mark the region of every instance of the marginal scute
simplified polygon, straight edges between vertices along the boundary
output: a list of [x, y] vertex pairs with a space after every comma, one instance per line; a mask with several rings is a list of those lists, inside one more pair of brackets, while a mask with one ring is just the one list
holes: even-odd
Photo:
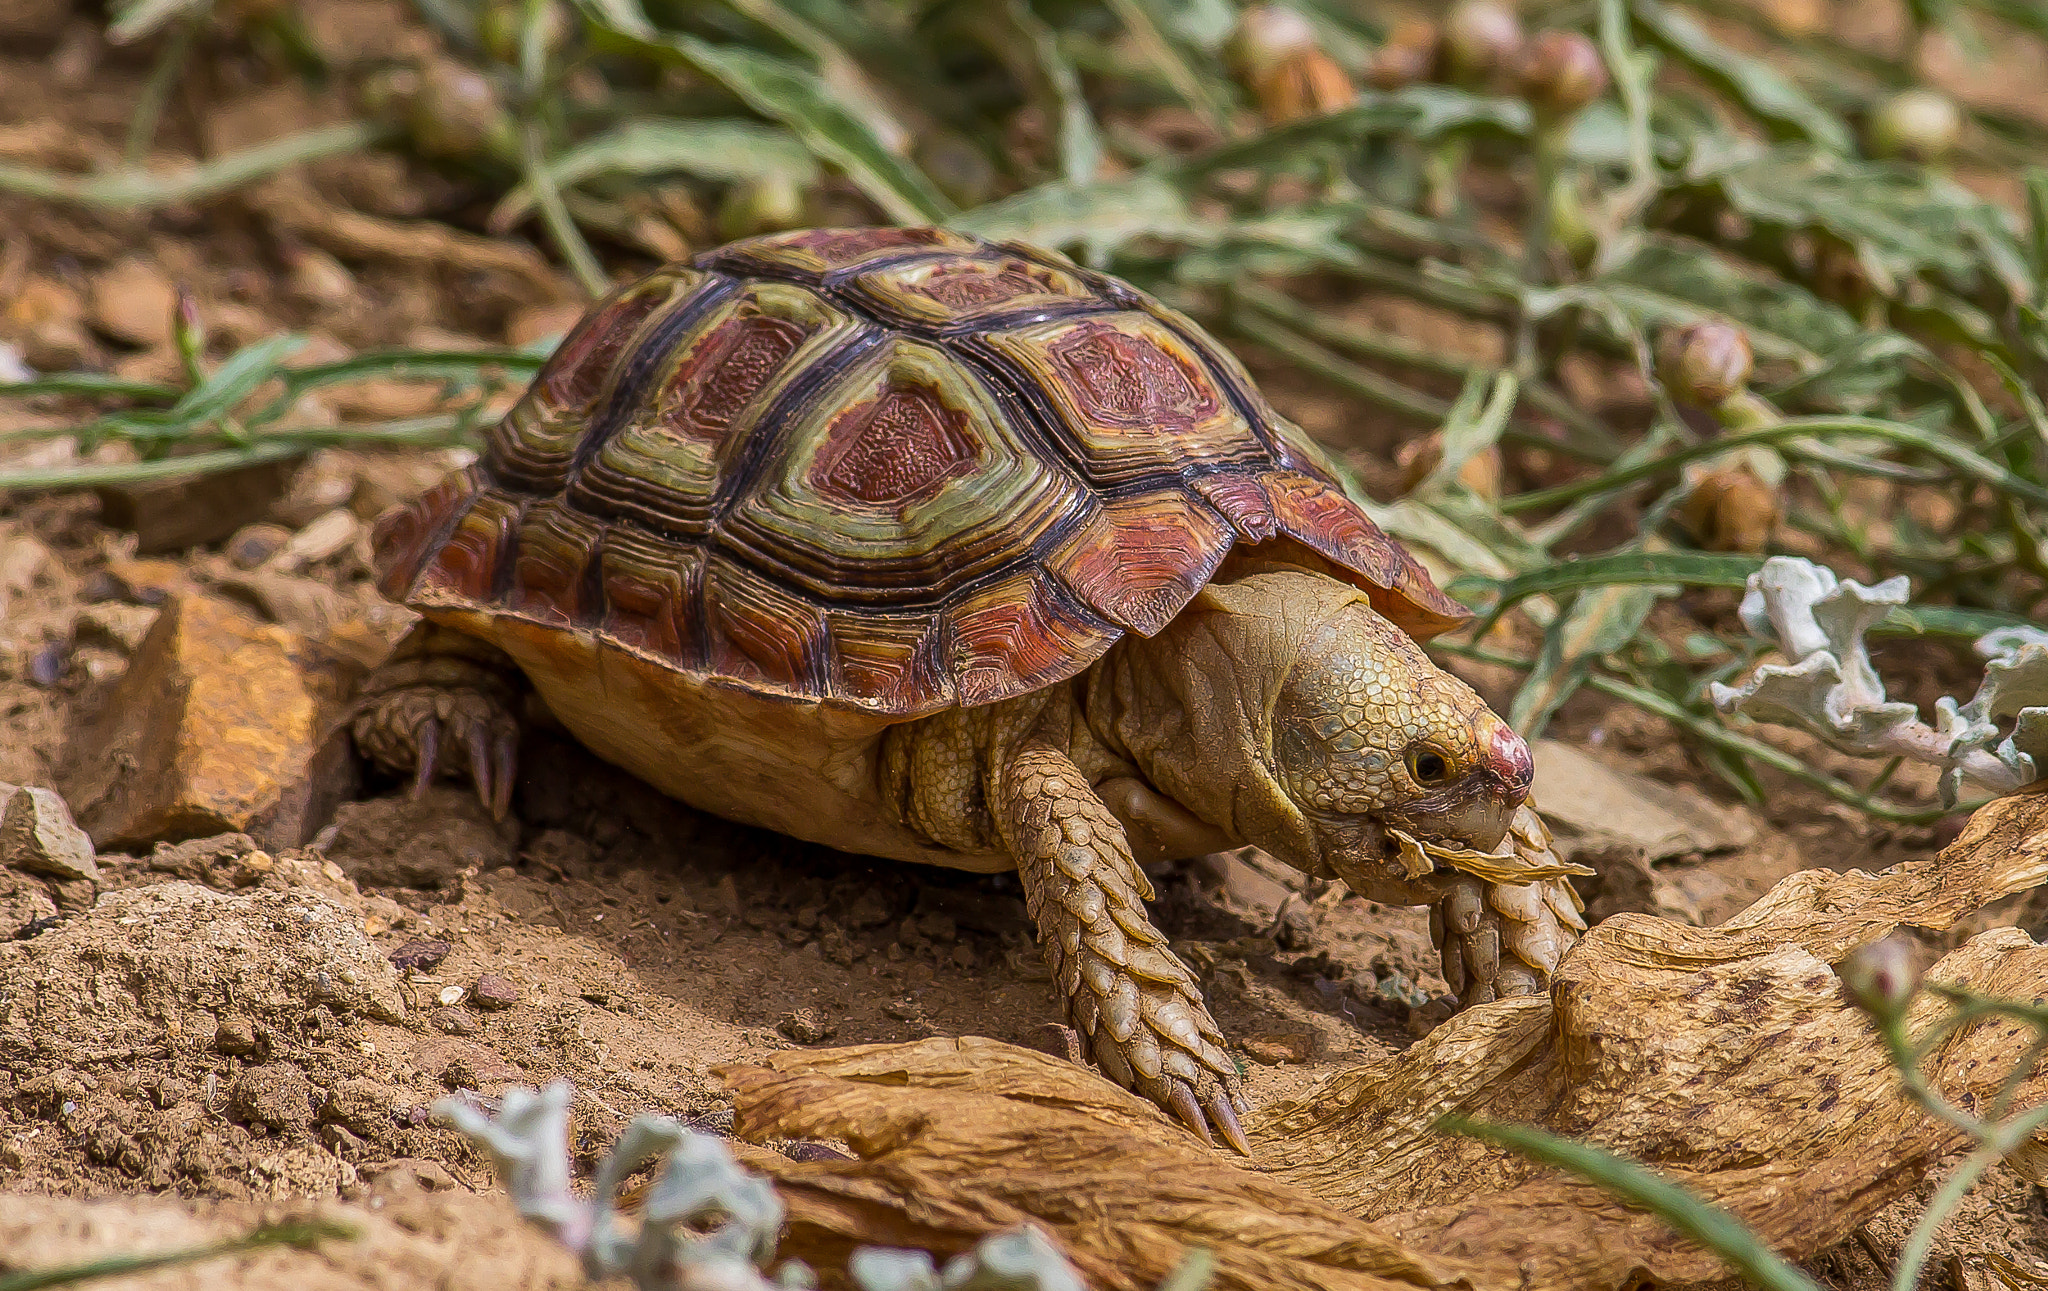
[[509, 612], [539, 623], [564, 627], [596, 622], [603, 616], [602, 585], [586, 580], [586, 572], [597, 557], [604, 530], [601, 523], [552, 500], [530, 506], [519, 526], [510, 589], [505, 602]]
[[488, 487], [481, 470], [473, 466], [451, 473], [413, 502], [391, 509], [378, 519], [372, 529], [372, 551], [379, 574], [377, 587], [388, 599], [406, 601], [426, 562], [437, 554], [441, 528], [468, 507], [470, 499]]
[[1084, 602], [1113, 622], [1148, 637], [1163, 629], [1213, 573], [1232, 544], [1229, 526], [1205, 503], [1176, 489], [1112, 500], [1095, 512], [1051, 557], [1047, 566]]
[[619, 524], [607, 530], [600, 555], [600, 578], [606, 606], [601, 631], [629, 648], [690, 668], [703, 667], [704, 653], [700, 639], [704, 554], [700, 546], [670, 543]]
[[1028, 565], [999, 583], [975, 589], [947, 611], [955, 654], [954, 668], [961, 705], [970, 706], [991, 703], [1068, 679], [1081, 671], [1121, 635], [1121, 631], [1074, 600], [1052, 579]]
[[507, 641], [574, 629], [636, 656], [642, 666], [708, 677], [765, 695], [851, 706], [893, 721], [1012, 696], [1077, 675], [1124, 632], [1156, 633], [1182, 610], [1233, 549], [1254, 548], [1350, 579], [1393, 621], [1423, 640], [1470, 617], [1338, 485], [1334, 465], [1264, 400], [1236, 360], [1189, 319], [1125, 285], [1034, 246], [982, 242], [942, 229], [837, 229], [778, 234], [734, 244], [621, 289], [593, 308], [490, 437], [481, 460], [378, 522], [373, 537], [380, 588], [425, 613]]
[[709, 668], [718, 675], [751, 681], [761, 690], [806, 698], [826, 698], [830, 672], [830, 643], [821, 606], [773, 584], [758, 573], [724, 558], [714, 557], [708, 563], [705, 601], [709, 619]]
[[417, 608], [421, 603], [440, 605], [497, 601], [499, 569], [511, 556], [521, 505], [505, 494], [492, 491], [478, 494], [414, 584], [410, 600]]

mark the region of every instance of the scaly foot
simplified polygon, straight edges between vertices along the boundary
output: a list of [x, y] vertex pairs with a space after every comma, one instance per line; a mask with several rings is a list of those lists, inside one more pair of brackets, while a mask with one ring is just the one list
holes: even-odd
[[1194, 977], [1151, 924], [1144, 903], [1154, 892], [1133, 858], [1123, 829], [1066, 754], [1041, 743], [1019, 751], [1002, 775], [994, 806], [1019, 870], [1049, 968], [1065, 1002], [1067, 1016], [1096, 1065], [1112, 1079], [1169, 1111], [1209, 1144], [1218, 1134], [1241, 1154], [1251, 1151], [1237, 1117], [1248, 1110], [1235, 1064], [1223, 1050], [1223, 1036], [1207, 1010]]
[[423, 622], [400, 643], [387, 663], [365, 683], [351, 729], [359, 751], [392, 773], [412, 773], [416, 797], [439, 775], [470, 779], [484, 805], [501, 821], [508, 812], [516, 767], [519, 725], [514, 713], [520, 686], [518, 670], [502, 653], [474, 638]]
[[[1515, 885], [1490, 882], [1460, 871], [1445, 871], [1436, 876], [1443, 896], [1431, 909], [1431, 932], [1440, 952], [1443, 976], [1462, 1007], [1546, 991], [1563, 955], [1586, 929], [1582, 905], [1568, 878], [1556, 877]], [[1520, 807], [1509, 830], [1517, 852], [1526, 860], [1537, 864], [1556, 863], [1551, 835], [1531, 804]]]

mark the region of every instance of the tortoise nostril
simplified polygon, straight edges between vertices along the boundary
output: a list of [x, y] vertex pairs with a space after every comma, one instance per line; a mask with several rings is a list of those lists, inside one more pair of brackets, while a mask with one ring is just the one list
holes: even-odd
[[1533, 758], [1526, 742], [1507, 724], [1496, 719], [1488, 734], [1484, 758], [1486, 767], [1505, 789], [1518, 796], [1525, 795], [1533, 782]]

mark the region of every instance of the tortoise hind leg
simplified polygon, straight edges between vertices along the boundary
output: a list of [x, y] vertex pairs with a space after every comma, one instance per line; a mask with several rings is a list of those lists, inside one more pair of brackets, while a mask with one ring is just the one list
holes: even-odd
[[398, 645], [388, 661], [365, 683], [351, 728], [358, 750], [388, 771], [413, 774], [413, 793], [419, 796], [438, 775], [468, 776], [485, 806], [500, 820], [508, 813], [516, 763], [519, 727], [515, 712], [523, 680], [508, 656], [475, 638], [422, 620]]
[[[1431, 929], [1440, 953], [1443, 976], [1463, 1007], [1495, 999], [1547, 992], [1560, 961], [1586, 927], [1581, 904], [1567, 877], [1544, 878], [1523, 885], [1491, 882], [1454, 870], [1442, 876], [1443, 894], [1431, 911]], [[1520, 856], [1533, 863], [1556, 863], [1551, 837], [1532, 804], [1519, 808], [1510, 831]]]
[[1191, 974], [1151, 924], [1143, 902], [1153, 891], [1132, 856], [1125, 832], [1068, 755], [1046, 743], [1034, 742], [1019, 750], [1003, 769], [991, 795], [1001, 834], [1013, 853], [1052, 976], [1065, 1001], [1067, 1017], [1098, 1067], [1118, 1083], [1148, 1097], [1210, 1143], [1212, 1128], [1241, 1153], [1250, 1151], [1236, 1114], [1249, 1109], [1239, 1090], [1239, 1077]]

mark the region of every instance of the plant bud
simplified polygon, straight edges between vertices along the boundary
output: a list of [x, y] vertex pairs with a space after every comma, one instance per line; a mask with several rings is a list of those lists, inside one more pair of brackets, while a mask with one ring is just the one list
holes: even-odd
[[488, 77], [452, 59], [437, 58], [422, 67], [416, 93], [407, 107], [405, 119], [416, 147], [425, 155], [458, 159], [486, 155], [509, 157], [518, 153], [513, 124]]
[[1936, 162], [1947, 155], [1957, 144], [1964, 126], [1963, 115], [1954, 101], [1936, 91], [1917, 87], [1892, 96], [1871, 116], [1866, 132], [1869, 151], [1876, 157], [1894, 157], [1922, 163]]
[[1387, 40], [1374, 54], [1367, 70], [1367, 79], [1377, 90], [1390, 91], [1428, 80], [1433, 73], [1440, 55], [1441, 36], [1434, 24], [1418, 19], [1403, 19], [1389, 33]]
[[1903, 1015], [1919, 988], [1919, 974], [1912, 947], [1904, 937], [1895, 935], [1858, 949], [1841, 964], [1839, 972], [1846, 998], [1881, 1022], [1893, 1021]]
[[1445, 17], [1443, 53], [1449, 80], [1470, 86], [1483, 83], [1515, 67], [1520, 60], [1525, 35], [1513, 6], [1498, 0], [1459, 0]]
[[1767, 547], [1782, 514], [1777, 494], [1744, 464], [1703, 471], [1694, 476], [1680, 509], [1680, 519], [1706, 550], [1760, 555]]
[[1518, 69], [1522, 95], [1540, 118], [1556, 119], [1571, 116], [1604, 94], [1610, 81], [1602, 55], [1590, 39], [1577, 32], [1552, 30], [1539, 33], [1530, 43]]
[[1340, 109], [1356, 101], [1357, 90], [1346, 71], [1327, 54], [1318, 49], [1309, 49], [1282, 61], [1256, 82], [1255, 91], [1263, 119], [1271, 126]]
[[1664, 332], [1658, 344], [1658, 373], [1674, 396], [1683, 402], [1706, 409], [1714, 409], [1745, 389], [1753, 370], [1753, 356], [1744, 331], [1732, 324], [1707, 320]]
[[1313, 26], [1299, 12], [1281, 5], [1265, 4], [1246, 9], [1240, 17], [1226, 50], [1226, 57], [1241, 78], [1255, 84], [1289, 57], [1318, 48]]
[[[526, 19], [525, 0], [488, 0], [477, 16], [477, 34], [484, 51], [499, 63], [519, 64]], [[551, 0], [542, 8], [538, 19], [543, 50], [551, 54], [560, 48], [568, 34], [570, 25], [560, 5]]]

